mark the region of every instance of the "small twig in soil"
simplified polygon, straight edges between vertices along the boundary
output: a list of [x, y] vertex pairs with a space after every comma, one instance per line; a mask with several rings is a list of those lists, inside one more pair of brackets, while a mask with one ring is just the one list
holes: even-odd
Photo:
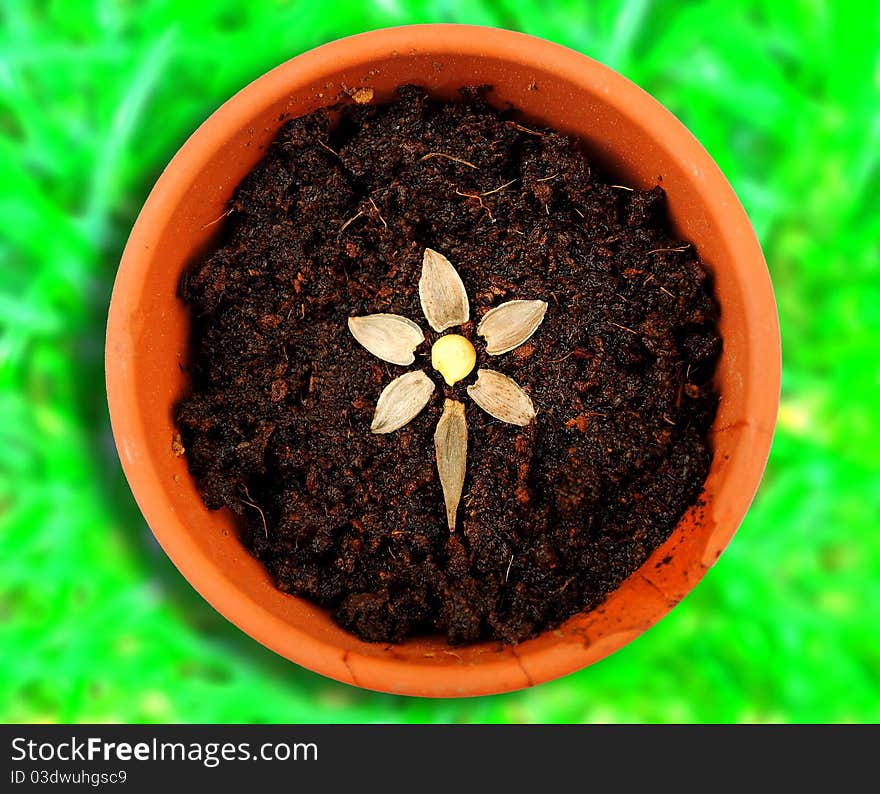
[[610, 187], [619, 189], [624, 190], [630, 192], [634, 192], [634, 188], [628, 186], [616, 184], [612, 184], [614, 185], [610, 185]]
[[316, 139], [317, 144], [332, 154], [336, 157], [341, 160], [341, 155], [336, 151], [319, 139]]
[[268, 538], [268, 533], [267, 524], [263, 510], [255, 503], [254, 503], [246, 485], [242, 482], [241, 486], [245, 493], [248, 499], [239, 498], [241, 502], [250, 506], [258, 511], [261, 517], [264, 530], [264, 534], [267, 540]]
[[348, 227], [350, 225], [364, 214], [363, 211], [359, 211], [356, 215], [346, 221], [339, 230], [337, 236], [337, 240], [341, 237], [344, 232]]
[[479, 194], [484, 197], [501, 191], [518, 181], [518, 178], [515, 178], [491, 190]]
[[622, 325], [612, 321], [609, 321], [610, 324], [615, 326], [636, 336], [639, 336], [638, 332], [634, 331], [634, 330]]
[[572, 350], [565, 355], [559, 358], [550, 360], [549, 364], [550, 363], [560, 363], [568, 358], [573, 355], [574, 351]]
[[557, 178], [559, 175], [558, 173], [554, 173], [554, 174], [546, 177], [540, 178], [539, 178], [535, 181], [539, 182], [543, 182], [550, 181]]
[[664, 287], [660, 287], [660, 291], [661, 291], [673, 298], [677, 298], [674, 294]]
[[536, 130], [529, 128], [518, 123], [513, 121], [507, 122], [513, 127], [518, 130], [538, 137], [545, 137], [545, 133], [540, 132]]
[[450, 160], [464, 165], [478, 171], [477, 166], [470, 162], [460, 158], [441, 152], [430, 152], [420, 158], [420, 162], [434, 157], [438, 157]]
[[645, 286], [651, 281], [655, 278], [654, 274], [650, 274], [645, 280], [642, 285], [643, 287]]
[[507, 567], [504, 579], [505, 583], [508, 581], [509, 575], [514, 558], [514, 555], [511, 555], [511, 557]]
[[494, 216], [489, 208], [484, 203], [480, 194], [462, 192], [456, 188], [455, 193], [460, 196], [475, 199], [479, 202], [481, 208], [486, 212], [492, 223], [496, 222]]
[[230, 206], [229, 209], [214, 220], [205, 224], [199, 228], [203, 229], [207, 228], [217, 223], [223, 219], [223, 218], [227, 217], [234, 211], [234, 207]]
[[372, 197], [371, 196], [368, 200], [376, 212], [379, 218], [383, 225], [387, 230], [388, 225], [387, 223], [381, 214], [377, 206]]
[[577, 208], [573, 207], [574, 212], [578, 214], [582, 219], [585, 219], [585, 215]]
[[682, 252], [687, 251], [690, 246], [686, 244], [679, 246], [675, 247], [652, 249], [646, 253], [650, 254], [665, 252]]

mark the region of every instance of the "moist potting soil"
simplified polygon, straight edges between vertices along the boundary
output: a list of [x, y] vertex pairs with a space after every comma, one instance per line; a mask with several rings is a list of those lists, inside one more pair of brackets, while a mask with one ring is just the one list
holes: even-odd
[[[604, 176], [581, 142], [490, 106], [491, 90], [464, 88], [459, 102], [438, 101], [417, 87], [402, 87], [392, 104], [352, 104], [285, 121], [260, 162], [236, 189], [216, 245], [183, 273], [180, 294], [192, 311], [190, 386], [175, 412], [189, 467], [207, 506], [236, 512], [241, 540], [282, 590], [327, 606], [336, 621], [365, 640], [391, 642], [419, 633], [442, 633], [455, 645], [486, 639], [517, 643], [599, 604], [667, 538], [686, 509], [698, 500], [713, 456], [706, 437], [719, 399], [711, 383], [721, 344], [711, 280], [695, 249], [671, 232], [662, 187], [635, 188]], [[437, 337], [423, 318], [417, 287], [425, 248], [438, 250], [454, 264], [470, 297], [470, 322], [456, 331], [473, 342], [480, 366], [507, 374], [530, 396], [538, 414], [525, 428], [498, 422], [466, 396], [476, 372], [451, 388], [430, 365], [431, 344]], [[454, 532], [447, 527], [432, 438], [446, 397], [466, 404], [469, 466]], [[419, 323], [427, 336], [410, 368], [383, 363], [360, 346], [346, 329], [349, 316], [395, 313]], [[491, 307], [520, 298], [547, 301], [546, 318], [530, 339], [506, 355], [488, 356], [475, 325]], [[397, 432], [379, 435], [369, 429], [377, 400], [388, 382], [410, 369], [423, 369], [437, 386], [426, 408]]]

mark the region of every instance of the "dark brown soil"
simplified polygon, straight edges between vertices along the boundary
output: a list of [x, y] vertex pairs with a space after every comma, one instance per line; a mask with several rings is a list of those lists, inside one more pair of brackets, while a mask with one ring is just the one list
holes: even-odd
[[[192, 309], [191, 391], [175, 412], [191, 470], [209, 508], [228, 507], [240, 516], [241, 540], [267, 567], [280, 589], [328, 606], [338, 623], [369, 641], [397, 641], [414, 633], [441, 632], [456, 644], [491, 638], [510, 643], [525, 639], [601, 602], [667, 538], [685, 509], [697, 500], [712, 456], [705, 437], [718, 401], [710, 382], [721, 345], [711, 284], [694, 248], [670, 236], [661, 188], [634, 191], [604, 182], [576, 141], [547, 129], [530, 130], [484, 103], [481, 90], [464, 90], [462, 103], [441, 103], [408, 86], [391, 106], [347, 106], [333, 126], [323, 111], [285, 122], [263, 160], [237, 189], [219, 247], [183, 275], [180, 294]], [[421, 314], [416, 286], [426, 245], [450, 257], [466, 284], [475, 321], [494, 305], [513, 298], [544, 299], [551, 305], [541, 328], [522, 348], [491, 360], [491, 367], [511, 376], [529, 393], [540, 412], [524, 430], [492, 420], [464, 392], [474, 375], [450, 389], [430, 366], [431, 333]], [[394, 312], [418, 321], [428, 336], [415, 361], [439, 386], [427, 408], [406, 427], [389, 435], [370, 434], [373, 409], [382, 387], [406, 369], [384, 364], [359, 346], [345, 328], [349, 315]], [[468, 474], [456, 532], [449, 534], [431, 440], [446, 395], [466, 402], [470, 439]], [[489, 364], [471, 322], [462, 332], [474, 341], [480, 365]]]

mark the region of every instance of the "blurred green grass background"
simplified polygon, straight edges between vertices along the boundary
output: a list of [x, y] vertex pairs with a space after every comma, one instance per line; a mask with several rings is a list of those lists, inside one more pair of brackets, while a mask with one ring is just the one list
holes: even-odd
[[[274, 2], [6, 2], [0, 11], [0, 526], [0, 719], [8, 721], [496, 721], [880, 721], [880, 420], [880, 57], [880, 15], [874, 2], [599, 2], [516, 0], [364, 0], [358, 3]], [[522, 30], [578, 49], [621, 71], [668, 105], [701, 140], [733, 183], [757, 228], [774, 278], [782, 324], [785, 368], [779, 427], [766, 477], [753, 508], [728, 551], [692, 595], [649, 633], [599, 665], [529, 691], [487, 698], [442, 702], [370, 694], [322, 678], [276, 657], [229, 625], [193, 592], [154, 543], [120, 473], [108, 425], [103, 386], [103, 330], [111, 286], [125, 238], [155, 178], [188, 134], [227, 97], [277, 63], [333, 38], [376, 27], [427, 21], [469, 22]]]

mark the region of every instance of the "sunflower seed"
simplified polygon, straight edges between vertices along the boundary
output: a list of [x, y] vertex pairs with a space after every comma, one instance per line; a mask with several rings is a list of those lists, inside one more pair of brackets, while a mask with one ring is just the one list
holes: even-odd
[[495, 418], [507, 423], [520, 426], [526, 426], [537, 415], [530, 397], [510, 378], [493, 370], [479, 369], [476, 383], [467, 388], [467, 392], [478, 406]]
[[422, 371], [412, 371], [405, 374], [391, 381], [382, 391], [377, 402], [370, 430], [376, 434], [387, 434], [401, 428], [414, 418], [427, 404], [435, 388], [433, 381]]
[[422, 271], [419, 283], [419, 295], [423, 312], [428, 322], [436, 332], [441, 332], [449, 328], [467, 322], [470, 310], [468, 297], [463, 283], [458, 273], [447, 258], [430, 248], [426, 248], [424, 253]]
[[488, 311], [482, 319], [477, 329], [477, 333], [486, 339], [486, 352], [490, 355], [501, 355], [519, 346], [531, 337], [543, 321], [548, 305], [544, 300], [513, 300], [502, 304]]
[[444, 497], [448, 526], [451, 533], [455, 529], [457, 512], [465, 479], [468, 435], [464, 404], [454, 400], [446, 399], [443, 412], [435, 430], [434, 439], [438, 470]]
[[424, 341], [424, 334], [417, 324], [402, 316], [393, 314], [373, 314], [364, 316], [348, 318], [348, 328], [356, 340], [371, 353], [381, 359], [390, 363], [405, 366], [412, 364], [415, 360], [414, 353], [415, 348]]

